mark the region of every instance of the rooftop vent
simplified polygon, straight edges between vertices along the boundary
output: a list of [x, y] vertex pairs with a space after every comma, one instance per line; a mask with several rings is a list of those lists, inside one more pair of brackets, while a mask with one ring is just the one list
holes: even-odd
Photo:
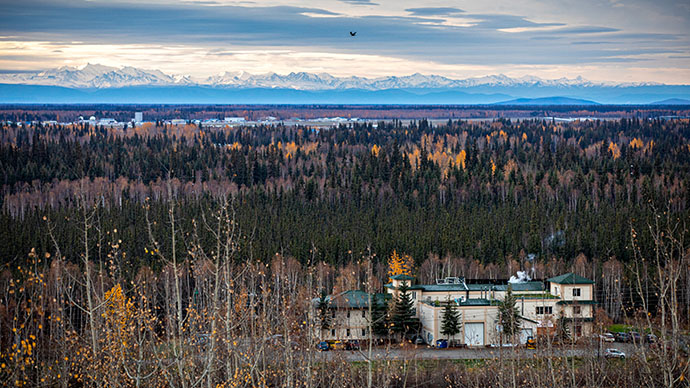
[[456, 277], [447, 277], [443, 279], [436, 279], [436, 283], [437, 285], [456, 284], [464, 284], [464, 278]]

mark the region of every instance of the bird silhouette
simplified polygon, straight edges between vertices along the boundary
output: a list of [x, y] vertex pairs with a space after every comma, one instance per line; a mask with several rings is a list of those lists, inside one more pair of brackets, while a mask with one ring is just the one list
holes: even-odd
[[358, 33], [356, 31], [354, 32], [350, 31], [350, 36], [354, 36], [353, 37]]

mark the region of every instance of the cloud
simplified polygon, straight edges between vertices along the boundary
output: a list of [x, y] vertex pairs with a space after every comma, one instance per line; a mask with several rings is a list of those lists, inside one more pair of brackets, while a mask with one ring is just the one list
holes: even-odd
[[451, 7], [425, 7], [421, 8], [408, 8], [404, 10], [415, 16], [446, 16], [453, 15], [465, 12], [465, 11], [457, 8]]
[[[417, 66], [432, 61], [438, 69], [449, 71], [447, 66], [463, 69], [473, 66], [492, 66], [498, 69], [508, 65], [565, 66], [620, 61], [623, 54], [626, 62], [635, 63], [635, 55], [657, 55], [662, 59], [690, 46], [687, 26], [682, 30], [646, 28], [643, 21], [637, 22], [641, 27], [630, 28], [614, 24], [604, 27], [594, 14], [591, 24], [569, 21], [579, 15], [562, 9], [557, 15], [535, 12], [513, 13], [484, 8], [487, 12], [449, 7], [427, 7], [407, 8], [383, 3], [372, 12], [365, 7], [353, 7], [340, 3], [310, 3], [310, 7], [287, 5], [284, 0], [272, 0], [261, 5], [230, 3], [226, 0], [206, 1], [201, 6], [191, 1], [172, 3], [124, 3], [116, 1], [56, 0], [3, 1], [3, 21], [0, 25], [0, 63], [6, 68], [35, 68], [35, 62], [12, 62], [12, 58], [26, 54], [30, 49], [16, 42], [41, 43], [41, 47], [53, 46], [63, 53], [39, 50], [46, 60], [44, 66], [86, 58], [90, 49], [115, 64], [139, 63], [145, 59], [159, 64], [182, 62], [181, 55], [191, 55], [200, 61], [213, 57], [219, 70], [223, 70], [222, 57], [228, 63], [236, 58], [237, 53], [261, 50], [287, 50], [293, 53], [325, 53], [322, 67], [332, 69], [326, 58], [337, 56], [339, 63], [346, 67], [344, 56], [352, 58], [373, 57]], [[291, 65], [297, 72], [306, 66], [285, 55], [275, 56], [265, 66], [284, 69]], [[246, 71], [262, 64], [256, 56], [245, 56]], [[347, 4], [374, 5], [371, 1], [352, 1]], [[310, 56], [310, 69], [318, 69], [315, 57]], [[349, 31], [359, 31], [356, 38], [349, 37]], [[401, 66], [397, 71], [415, 70]], [[118, 47], [113, 53], [105, 49]]]
[[372, 2], [371, 0], [338, 0], [344, 3], [352, 4], [357, 5], [379, 5], [379, 3]]

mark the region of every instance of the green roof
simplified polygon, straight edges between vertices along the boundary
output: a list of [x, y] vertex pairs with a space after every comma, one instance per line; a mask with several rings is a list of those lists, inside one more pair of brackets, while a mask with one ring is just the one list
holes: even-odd
[[[369, 306], [370, 295], [364, 291], [358, 290], [348, 290], [335, 295], [329, 295], [325, 298], [329, 303], [329, 308], [350, 308], [355, 309], [368, 308]], [[384, 293], [376, 293], [374, 297], [377, 303], [383, 304], [388, 300], [392, 298], [392, 295]], [[312, 302], [318, 305], [319, 298], [314, 298]]]
[[512, 283], [501, 285], [497, 285], [493, 287], [497, 291], [507, 291], [509, 285], [513, 291], [544, 291], [544, 284], [539, 281], [528, 281], [530, 282]]
[[529, 300], [536, 299], [560, 299], [559, 297], [551, 294], [547, 292], [542, 292], [544, 293], [532, 294], [526, 294], [514, 293], [513, 296], [519, 299], [531, 299]]
[[594, 284], [594, 281], [573, 273], [569, 273], [557, 276], [546, 280], [552, 283], [563, 284]]
[[591, 300], [562, 300], [557, 302], [557, 304], [562, 305], [593, 305], [598, 304], [598, 302]]
[[414, 277], [407, 275], [403, 274], [400, 274], [392, 276], [391, 275], [390, 279], [395, 280], [414, 280]]
[[490, 306], [491, 302], [487, 299], [479, 298], [475, 299], [468, 299], [457, 304], [460, 306]]
[[[467, 306], [489, 306], [494, 305], [498, 303], [498, 301], [485, 299], [481, 298], [472, 298], [458, 303], [457, 300], [451, 300], [450, 304], [454, 302], [460, 307]], [[443, 307], [449, 303], [445, 301], [436, 301], [426, 300], [421, 302], [428, 305], [436, 307]]]

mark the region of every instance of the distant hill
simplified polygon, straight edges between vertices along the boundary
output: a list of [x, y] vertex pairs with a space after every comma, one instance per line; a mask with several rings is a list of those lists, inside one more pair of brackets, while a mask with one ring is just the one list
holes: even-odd
[[672, 99], [667, 99], [660, 101], [653, 102], [649, 105], [690, 105], [690, 100], [677, 98], [670, 98]]
[[522, 98], [505, 101], [494, 104], [495, 105], [601, 105], [594, 101], [564, 97], [544, 97], [542, 98]]
[[508, 99], [513, 96], [502, 94], [469, 93], [455, 90], [442, 91], [430, 90], [426, 91], [397, 89], [377, 90], [348, 89], [342, 90], [306, 90], [267, 88], [227, 88], [189, 85], [165, 86], [136, 86], [113, 88], [94, 88], [82, 89], [45, 85], [0, 84], [0, 103], [98, 103], [169, 104], [201, 103], [216, 104], [435, 104], [490, 104]]

